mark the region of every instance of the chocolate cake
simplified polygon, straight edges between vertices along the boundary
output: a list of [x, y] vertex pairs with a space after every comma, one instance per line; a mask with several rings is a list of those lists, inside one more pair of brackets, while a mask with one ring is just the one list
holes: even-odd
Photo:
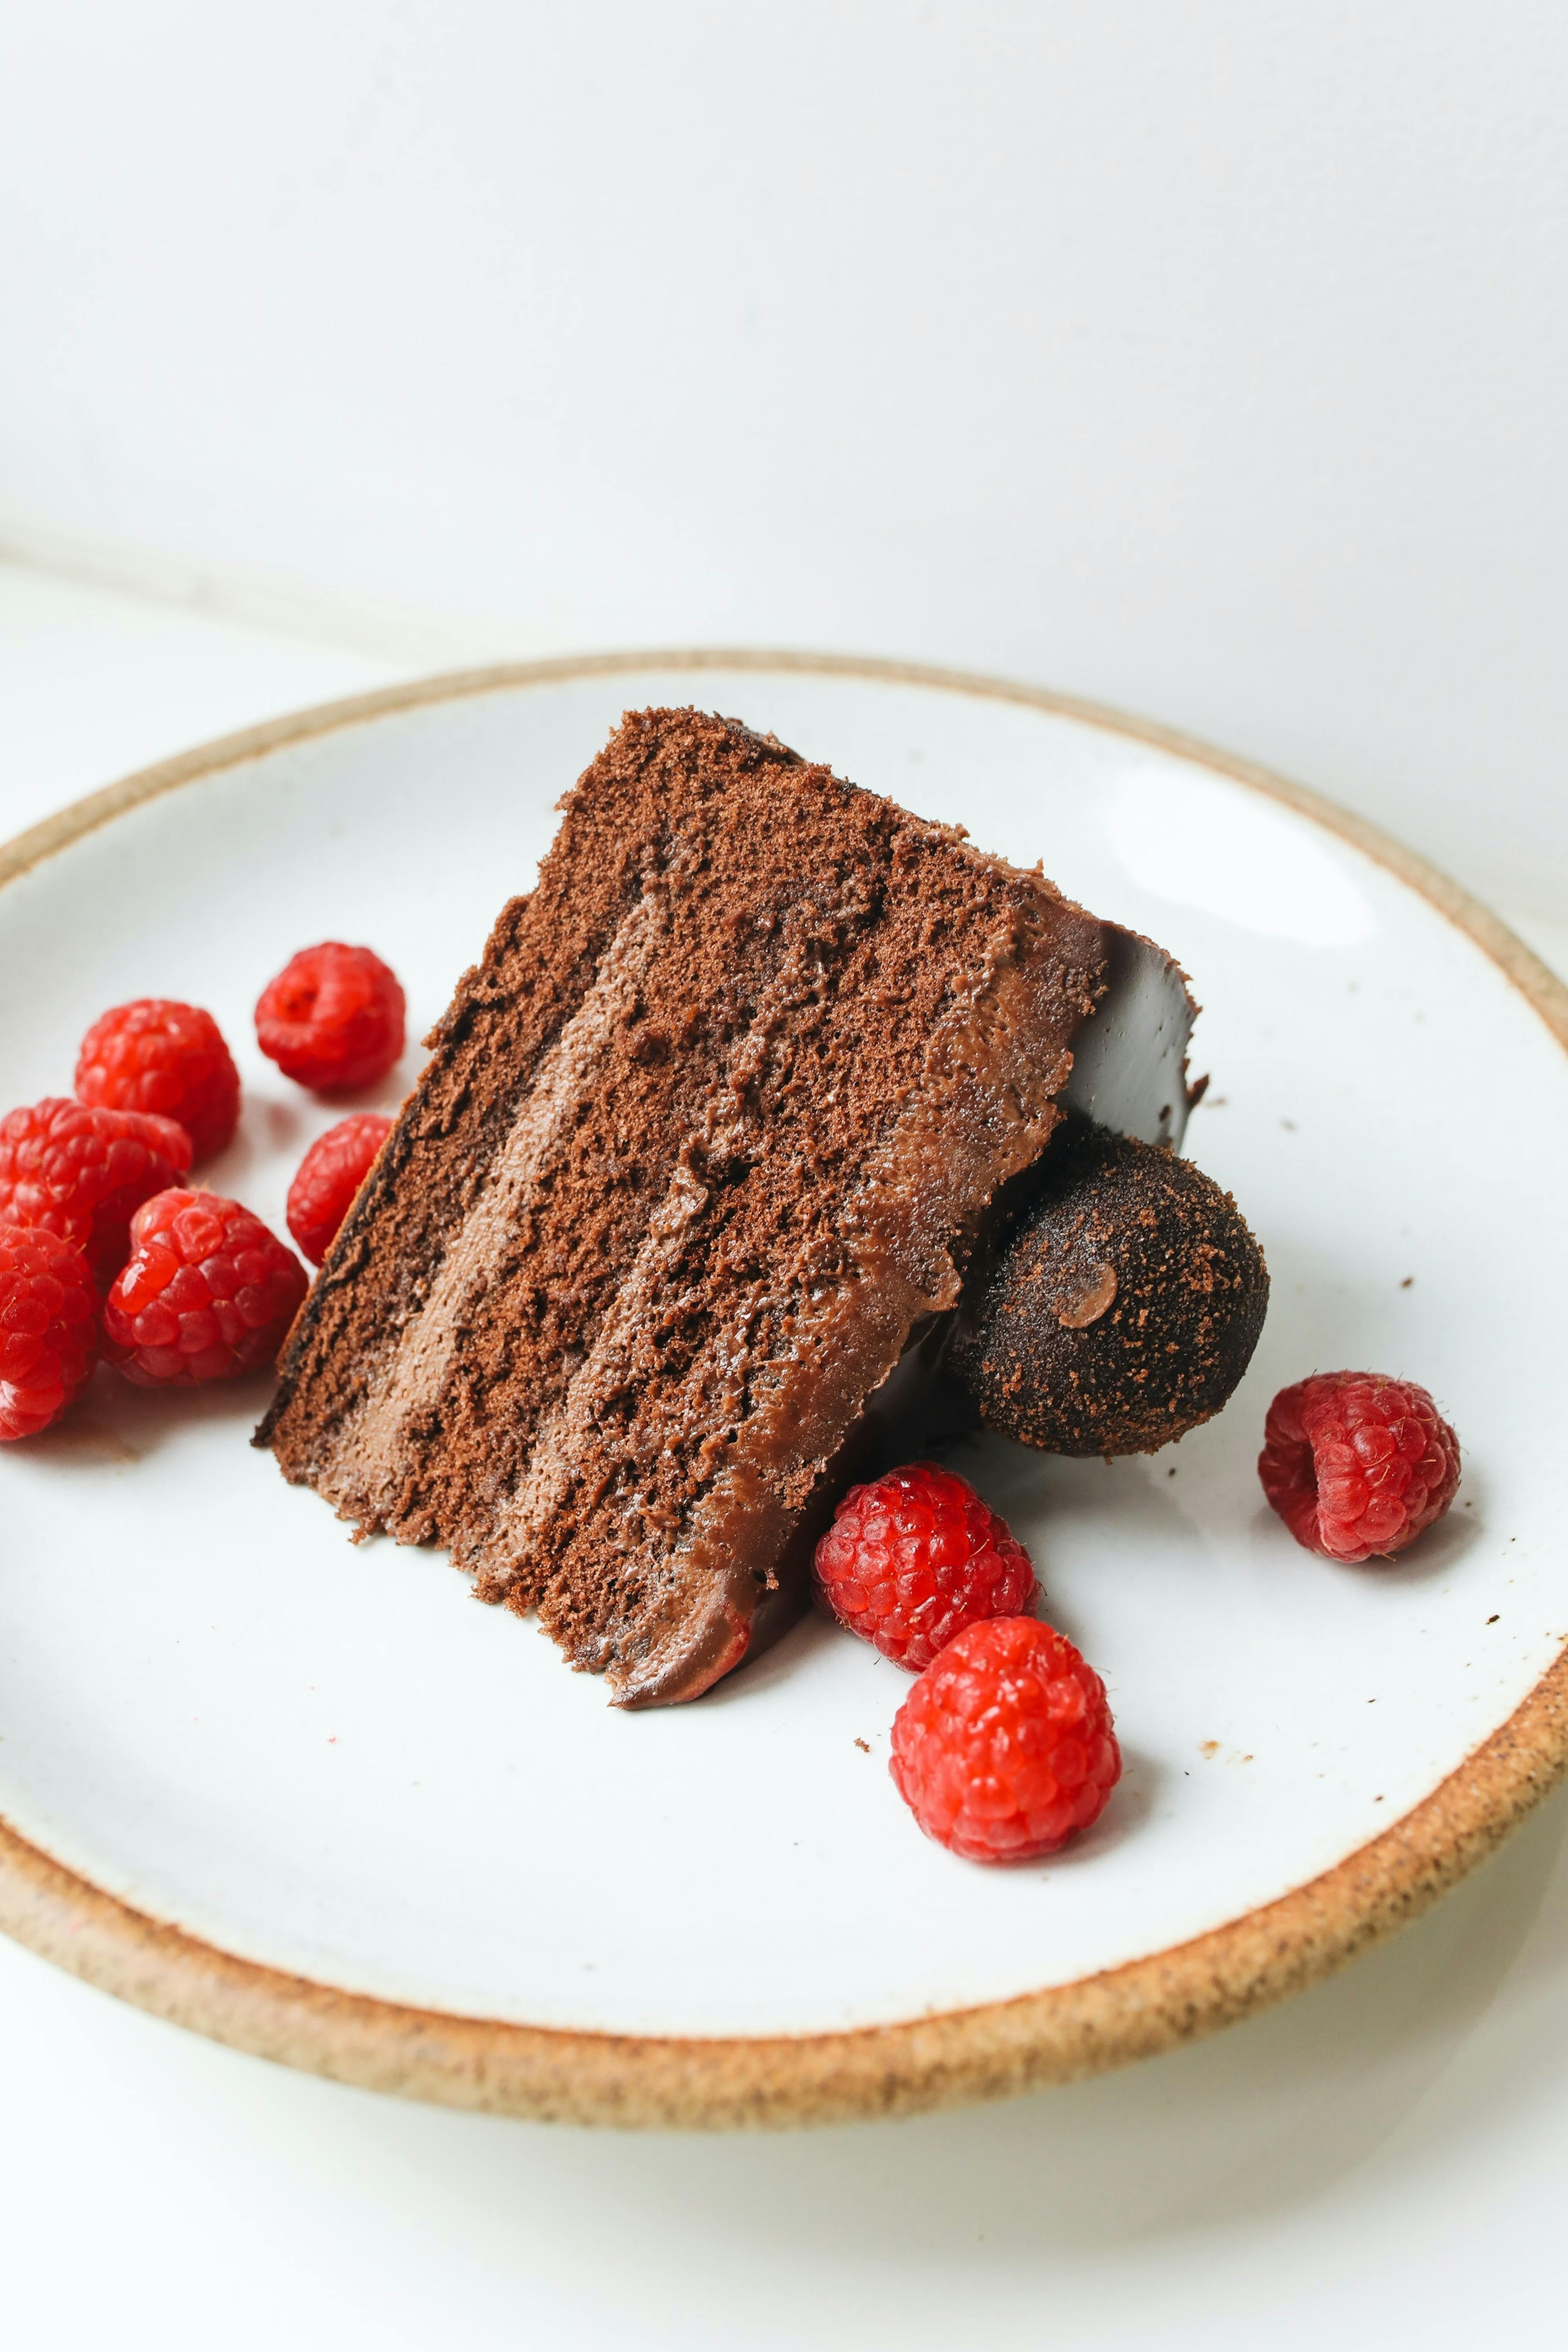
[[946, 1369], [968, 1391], [986, 1426], [1043, 1450], [1072, 1456], [1152, 1452], [1214, 1415], [1227, 1402], [1249, 1363], [1264, 1322], [1270, 1286], [1263, 1255], [1230, 1195], [1196, 1167], [1167, 1151], [1074, 1119], [1029, 1177], [990, 1272], [970, 1285], [947, 1352]]
[[279, 1391], [258, 1439], [360, 1529], [445, 1545], [484, 1597], [533, 1611], [576, 1665], [603, 1673], [624, 1706], [695, 1696], [761, 1642], [794, 1605], [810, 1549], [883, 1406], [921, 1375], [921, 1338], [954, 1307], [977, 1234], [999, 1189], [1039, 1157], [1069, 1096], [1096, 1115], [1154, 1136], [1180, 1132], [1192, 1007], [1168, 958], [1070, 904], [1037, 873], [1023, 873], [732, 721], [680, 709], [631, 713], [574, 790], [532, 894], [511, 900], [432, 1039], [433, 1056], [348, 1216], [284, 1349]]

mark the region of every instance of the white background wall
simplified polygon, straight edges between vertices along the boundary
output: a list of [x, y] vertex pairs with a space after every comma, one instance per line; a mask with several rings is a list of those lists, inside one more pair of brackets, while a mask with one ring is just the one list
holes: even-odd
[[122, 578], [425, 667], [482, 654], [630, 642], [770, 642], [892, 652], [1013, 672], [1162, 717], [1286, 768], [1379, 817], [1508, 907], [1568, 915], [1568, 795], [1563, 786], [1568, 521], [1568, 10], [1549, 0], [137, 0], [0, 5], [0, 543], [31, 559]]

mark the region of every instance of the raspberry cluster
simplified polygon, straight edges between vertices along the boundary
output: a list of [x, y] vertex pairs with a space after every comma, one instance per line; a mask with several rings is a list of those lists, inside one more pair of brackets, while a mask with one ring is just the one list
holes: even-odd
[[920, 1676], [894, 1721], [889, 1770], [926, 1833], [965, 1858], [987, 1862], [1029, 1859], [1048, 1853], [1099, 1817], [1121, 1769], [1103, 1685], [1069, 1642], [1031, 1614], [1038, 1595], [1033, 1566], [1004, 1520], [959, 1475], [932, 1463], [916, 1463], [850, 1490], [816, 1551], [816, 1576], [824, 1597], [841, 1622]]
[[[168, 998], [141, 998], [110, 1009], [87, 1031], [76, 1064], [74, 1098], [48, 1097], [0, 1118], [0, 1441], [38, 1434], [79, 1395], [100, 1356], [142, 1384], [187, 1386], [254, 1370], [272, 1360], [309, 1285], [298, 1258], [240, 1202], [184, 1184], [193, 1166], [225, 1150], [236, 1134], [242, 1098], [238, 1071], [217, 1024], [206, 1009]], [[258, 1044], [289, 1076], [320, 1091], [342, 1091], [384, 1076], [404, 1049], [404, 995], [395, 973], [369, 950], [330, 942], [297, 954], [263, 992], [256, 1015]], [[391, 1123], [368, 1113], [341, 1122], [307, 1152], [289, 1198], [289, 1226], [312, 1262], [321, 1263]]]
[[[1028, 1559], [1003, 1522], [961, 1477], [932, 1464], [921, 1462], [850, 1490], [815, 1555], [817, 1586], [839, 1622], [920, 1676], [894, 1719], [889, 1768], [897, 1787], [928, 1835], [964, 1858], [988, 1863], [1033, 1859], [1052, 1852], [1099, 1818], [1121, 1771], [1104, 1684], [1069, 1641], [1031, 1614], [1037, 1592]], [[1302, 1545], [1345, 1563], [1395, 1556], [1446, 1513], [1460, 1479], [1458, 1442], [1428, 1392], [1414, 1382], [1349, 1371], [1314, 1376], [1279, 1392], [1268, 1411], [1259, 1473], [1268, 1499]]]

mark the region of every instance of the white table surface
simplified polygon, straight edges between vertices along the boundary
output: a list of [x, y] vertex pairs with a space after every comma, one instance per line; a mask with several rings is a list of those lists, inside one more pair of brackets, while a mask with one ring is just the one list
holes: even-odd
[[[994, 2108], [781, 2137], [621, 2137], [446, 2114], [333, 2086], [226, 2051], [119, 2005], [0, 1938], [0, 2312], [15, 2345], [263, 2347], [576, 2346], [721, 2347], [1134, 2347], [1460, 2346], [1548, 2321], [1560, 2304], [1562, 2214], [1568, 2192], [1568, 1797], [1561, 1792], [1485, 1867], [1406, 1934], [1280, 2011], [1125, 2074]], [[363, 656], [0, 566], [0, 839], [112, 777], [213, 734], [395, 674]], [[1537, 947], [1568, 970], [1568, 907], [1562, 926], [1525, 925]]]

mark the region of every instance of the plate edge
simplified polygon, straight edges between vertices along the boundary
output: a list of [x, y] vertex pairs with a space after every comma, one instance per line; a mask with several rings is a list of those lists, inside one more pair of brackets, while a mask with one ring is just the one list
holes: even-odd
[[421, 706], [517, 688], [655, 668], [775, 672], [865, 678], [1009, 702], [1065, 717], [1162, 749], [1283, 803], [1345, 839], [1416, 890], [1500, 965], [1558, 1039], [1568, 1049], [1568, 985], [1490, 909], [1440, 868], [1385, 830], [1310, 787], [1177, 729], [1085, 698], [985, 674], [890, 658], [785, 649], [704, 647], [580, 654], [437, 673], [300, 709], [196, 746], [87, 794], [0, 845], [0, 888], [89, 833], [153, 798], [294, 743]]
[[1414, 1919], [1494, 1850], [1563, 1776], [1568, 1755], [1568, 1656], [1558, 1660], [1505, 1724], [1410, 1814], [1327, 1872], [1275, 1901], [1192, 1940], [1062, 1986], [962, 2011], [832, 2034], [700, 2038], [596, 2032], [455, 2015], [351, 1992], [245, 1959], [142, 1913], [68, 1870], [0, 1822], [0, 1929], [103, 1991], [231, 2047], [357, 2087], [523, 2119], [629, 2128], [777, 2128], [883, 2118], [1005, 2097], [1110, 2071], [1209, 2035], [1305, 1990]]

